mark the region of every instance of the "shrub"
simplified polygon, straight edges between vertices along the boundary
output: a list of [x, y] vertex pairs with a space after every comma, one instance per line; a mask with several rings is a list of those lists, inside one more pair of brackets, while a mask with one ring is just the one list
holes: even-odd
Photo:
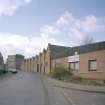
[[73, 74], [68, 71], [66, 70], [68, 69], [63, 68], [65, 67], [59, 66], [53, 69], [52, 70], [51, 74], [50, 75], [54, 78], [56, 78], [60, 80], [64, 80], [64, 79], [69, 77], [69, 76]]
[[74, 75], [72, 76], [67, 80], [74, 83], [78, 83], [82, 82], [83, 79], [80, 77]]

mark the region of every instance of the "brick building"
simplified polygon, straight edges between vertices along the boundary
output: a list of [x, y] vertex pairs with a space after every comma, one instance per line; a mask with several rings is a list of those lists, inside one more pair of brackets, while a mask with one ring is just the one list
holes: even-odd
[[100, 43], [95, 43], [81, 46], [73, 47], [72, 47], [69, 49], [67, 51], [65, 55], [60, 55], [55, 57], [52, 61], [53, 67], [55, 66], [53, 65], [62, 65], [67, 69], [71, 71], [77, 76], [79, 76], [85, 78], [92, 79], [105, 80], [105, 42], [98, 42]]
[[[86, 45], [78, 46], [74, 47], [70, 47], [54, 45], [48, 44], [48, 46], [46, 50], [44, 49], [39, 55], [35, 56], [33, 61], [35, 63], [31, 64], [30, 63], [30, 59], [26, 64], [27, 59], [24, 60], [25, 63], [24, 67], [25, 71], [36, 72], [42, 73], [45, 74], [49, 74], [53, 68], [55, 68], [62, 65], [64, 67], [68, 70], [72, 71], [76, 76], [80, 76], [80, 77], [92, 79], [105, 80], [105, 42], [96, 42], [98, 43], [94, 43]], [[30, 67], [27, 67], [31, 65], [34, 65]], [[33, 58], [29, 58], [32, 59], [33, 59]]]
[[24, 59], [24, 71], [32, 72], [34, 72], [32, 71], [41, 73], [45, 74], [49, 74], [51, 72], [52, 66], [51, 68], [52, 64], [51, 65], [52, 61], [55, 57], [55, 55], [62, 54], [64, 53], [61, 51], [67, 50], [69, 47], [60, 46], [48, 44], [48, 46], [46, 50], [44, 48], [43, 52], [39, 53], [39, 55], [37, 55], [34, 57], [34, 62], [33, 60], [34, 64], [33, 65], [35, 66], [30, 66], [33, 64], [29, 62], [31, 61], [29, 60], [32, 60], [33, 58]]

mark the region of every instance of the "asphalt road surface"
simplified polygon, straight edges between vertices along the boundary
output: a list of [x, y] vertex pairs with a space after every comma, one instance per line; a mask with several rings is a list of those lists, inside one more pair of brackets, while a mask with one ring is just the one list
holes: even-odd
[[50, 81], [48, 81], [47, 77], [44, 76], [39, 74], [35, 74], [22, 72], [17, 73], [19, 74], [10, 75], [6, 76], [3, 78], [0, 77], [0, 105], [105, 105], [105, 94], [97, 93], [91, 93], [80, 91], [76, 91], [68, 89], [63, 89], [59, 87], [54, 87], [53, 84], [50, 83]]

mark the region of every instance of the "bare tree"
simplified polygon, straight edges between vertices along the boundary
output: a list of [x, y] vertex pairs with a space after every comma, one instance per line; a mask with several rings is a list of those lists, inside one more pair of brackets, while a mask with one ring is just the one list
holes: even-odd
[[86, 35], [83, 40], [82, 42], [84, 45], [89, 44], [93, 42], [93, 37], [89, 35]]

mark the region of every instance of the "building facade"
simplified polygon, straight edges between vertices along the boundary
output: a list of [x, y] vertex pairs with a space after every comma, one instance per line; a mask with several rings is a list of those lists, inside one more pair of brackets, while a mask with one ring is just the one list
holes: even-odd
[[3, 70], [4, 68], [4, 62], [2, 54], [0, 52], [0, 70]]
[[68, 70], [74, 73], [74, 75], [84, 78], [88, 79], [99, 80], [105, 80], [105, 42], [98, 42], [100, 43], [95, 43], [87, 45], [74, 47], [70, 48], [67, 52], [66, 55], [56, 58], [52, 60], [53, 67], [57, 68], [56, 67], [56, 66], [63, 65], [63, 67], [64, 67]]
[[9, 55], [7, 59], [7, 68], [8, 70], [13, 69], [19, 70], [23, 70], [23, 66], [24, 56], [22, 55], [17, 54], [15, 55]]
[[38, 55], [34, 57], [34, 61], [33, 58], [30, 58], [32, 61], [30, 65], [30, 60], [27, 61], [27, 59], [24, 60], [24, 71], [34, 72], [38, 72], [44, 74], [49, 74], [52, 70], [58, 66], [62, 66], [68, 70], [74, 73], [74, 75], [84, 78], [90, 79], [105, 80], [105, 42], [96, 42], [98, 43], [94, 43], [86, 45], [78, 46], [74, 47], [70, 47], [54, 45], [48, 44], [48, 46], [46, 50], [45, 49]]

